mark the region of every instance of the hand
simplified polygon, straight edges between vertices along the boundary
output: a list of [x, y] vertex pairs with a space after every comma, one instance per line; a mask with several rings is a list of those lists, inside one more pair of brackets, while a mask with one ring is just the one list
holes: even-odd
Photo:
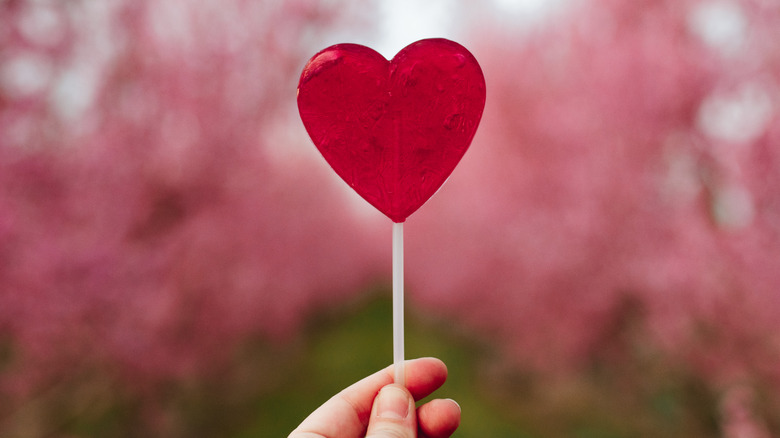
[[426, 397], [443, 384], [447, 376], [447, 368], [443, 362], [434, 357], [405, 361], [406, 388], [393, 384], [393, 370], [392, 366], [365, 378], [340, 392], [312, 413], [287, 438], [415, 438], [445, 438], [450, 436], [460, 423], [460, 407], [452, 400], [434, 399], [415, 409], [414, 401]]

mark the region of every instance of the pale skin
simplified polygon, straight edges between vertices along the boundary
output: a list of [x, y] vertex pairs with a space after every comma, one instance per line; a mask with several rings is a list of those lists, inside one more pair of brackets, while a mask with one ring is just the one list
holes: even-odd
[[313, 412], [290, 434], [288, 438], [441, 438], [450, 437], [460, 423], [460, 408], [455, 401], [447, 399], [434, 399], [416, 408], [414, 402], [430, 395], [444, 383], [447, 377], [446, 364], [432, 357], [405, 361], [406, 387], [393, 384], [393, 370], [391, 366], [359, 381], [337, 394]]

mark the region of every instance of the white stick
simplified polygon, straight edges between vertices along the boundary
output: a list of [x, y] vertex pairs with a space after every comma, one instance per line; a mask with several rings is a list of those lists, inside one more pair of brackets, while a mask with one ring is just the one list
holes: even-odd
[[393, 275], [392, 279], [393, 295], [393, 347], [395, 383], [400, 385], [405, 386], [404, 354], [404, 291], [403, 252], [403, 223], [397, 223], [393, 222], [392, 259]]

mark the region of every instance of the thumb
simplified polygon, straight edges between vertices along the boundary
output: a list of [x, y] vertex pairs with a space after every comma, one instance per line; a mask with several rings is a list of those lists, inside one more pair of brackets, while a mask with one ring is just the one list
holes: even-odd
[[368, 426], [366, 438], [415, 438], [417, 430], [415, 407], [413, 398], [406, 388], [400, 385], [390, 384], [381, 389], [374, 401]]

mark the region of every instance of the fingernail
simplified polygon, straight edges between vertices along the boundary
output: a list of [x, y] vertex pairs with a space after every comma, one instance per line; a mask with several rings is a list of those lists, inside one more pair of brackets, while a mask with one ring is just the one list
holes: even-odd
[[405, 391], [400, 388], [393, 386], [385, 386], [378, 395], [377, 416], [382, 418], [391, 419], [403, 419], [407, 417], [409, 410], [409, 400]]
[[462, 412], [460, 405], [454, 400], [452, 399], [447, 398], [449, 399], [445, 399], [448, 400], [453, 403], [457, 406], [460, 412]]

